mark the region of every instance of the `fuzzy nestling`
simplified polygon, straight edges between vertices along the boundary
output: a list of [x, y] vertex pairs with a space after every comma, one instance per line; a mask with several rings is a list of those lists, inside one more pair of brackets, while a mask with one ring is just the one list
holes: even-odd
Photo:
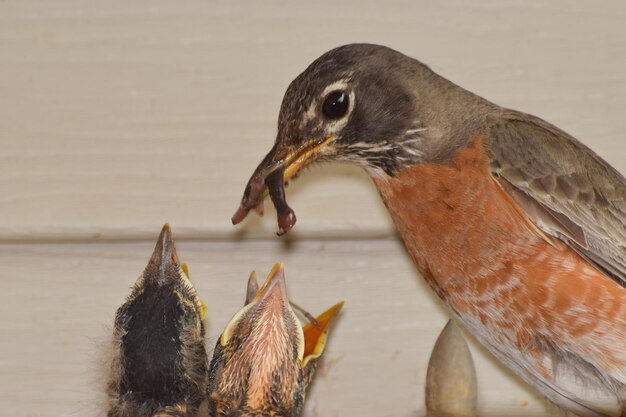
[[179, 261], [169, 225], [165, 224], [162, 230], [148, 265], [136, 281], [129, 296], [116, 313], [113, 344], [113, 354], [108, 384], [109, 406], [107, 417], [194, 417], [202, 415], [200, 407], [205, 398], [208, 381], [208, 361], [204, 340], [206, 307], [197, 294], [194, 286], [189, 278], [186, 265]]
[[235, 315], [225, 328], [216, 344], [210, 366], [208, 392], [209, 416], [214, 417], [299, 417], [303, 409], [306, 391], [323, 353], [331, 324], [343, 306], [343, 302], [338, 303], [317, 317], [315, 322], [302, 326], [291, 307], [287, 294], [283, 264], [276, 264], [260, 289], [254, 272], [249, 279], [245, 306]]

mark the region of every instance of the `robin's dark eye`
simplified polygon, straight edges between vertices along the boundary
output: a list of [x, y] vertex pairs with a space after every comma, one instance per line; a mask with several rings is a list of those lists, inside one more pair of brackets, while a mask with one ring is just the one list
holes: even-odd
[[327, 95], [322, 108], [323, 113], [327, 118], [332, 119], [338, 119], [342, 117], [347, 113], [349, 106], [349, 99], [348, 94], [344, 91], [340, 90], [336, 90], [331, 92]]

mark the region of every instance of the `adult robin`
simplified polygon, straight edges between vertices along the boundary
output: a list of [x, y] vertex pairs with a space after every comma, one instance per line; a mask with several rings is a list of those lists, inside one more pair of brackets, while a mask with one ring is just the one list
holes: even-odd
[[137, 280], [124, 304], [117, 310], [114, 329], [113, 356], [108, 387], [109, 405], [108, 417], [192, 417], [198, 415], [200, 405], [205, 398], [208, 381], [208, 360], [204, 342], [205, 331], [204, 322], [206, 307], [199, 298], [193, 285], [188, 276], [186, 265], [179, 262], [169, 226], [165, 224], [162, 230], [149, 263]]
[[306, 391], [323, 352], [331, 323], [341, 309], [343, 302], [337, 304], [318, 316], [315, 322], [302, 326], [291, 307], [287, 296], [283, 265], [276, 264], [259, 290], [254, 272], [249, 281], [245, 306], [230, 321], [217, 342], [210, 365], [208, 395], [209, 413], [211, 417], [239, 416], [244, 417], [298, 417], [301, 413]]
[[448, 81], [418, 61], [381, 45], [355, 44], [338, 47], [322, 55], [289, 85], [281, 105], [276, 142], [251, 178], [233, 223], [240, 222], [251, 208], [262, 212], [263, 194], [267, 187], [277, 209], [282, 233], [295, 224], [295, 216], [285, 201], [282, 184], [314, 161], [348, 161], [362, 166], [371, 176], [408, 251], [426, 281], [472, 334], [509, 368], [557, 404], [583, 416], [626, 416], [626, 181], [624, 177], [581, 142], [542, 119], [496, 105]]

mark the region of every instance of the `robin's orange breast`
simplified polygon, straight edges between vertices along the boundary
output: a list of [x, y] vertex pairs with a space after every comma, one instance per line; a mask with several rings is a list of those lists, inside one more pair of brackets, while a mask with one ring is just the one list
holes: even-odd
[[622, 348], [626, 335], [626, 290], [599, 271], [561, 241], [543, 236], [490, 174], [484, 138], [478, 135], [446, 165], [424, 164], [415, 165], [398, 173], [393, 177], [375, 177], [374, 180], [412, 258], [431, 287], [473, 331], [479, 338], [491, 345], [502, 344], [535, 358], [539, 367], [546, 366], [539, 352], [544, 344], [585, 356], [595, 365], [604, 370], [623, 369], [626, 365], [626, 349]]

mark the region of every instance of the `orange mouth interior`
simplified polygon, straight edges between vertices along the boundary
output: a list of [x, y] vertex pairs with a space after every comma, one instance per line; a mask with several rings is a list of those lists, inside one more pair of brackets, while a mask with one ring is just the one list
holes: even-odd
[[331, 323], [341, 309], [344, 303], [342, 301], [333, 306], [318, 316], [316, 319], [320, 327], [313, 323], [309, 323], [303, 327], [304, 338], [305, 342], [304, 353], [304, 361], [303, 365], [305, 365], [308, 359], [318, 357], [323, 350]]

